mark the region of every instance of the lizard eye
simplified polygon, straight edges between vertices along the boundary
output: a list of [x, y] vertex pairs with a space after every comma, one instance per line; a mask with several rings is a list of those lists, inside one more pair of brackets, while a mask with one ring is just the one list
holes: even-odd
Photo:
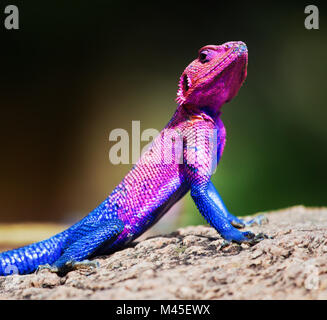
[[208, 53], [210, 53], [206, 50], [202, 51], [199, 53], [199, 59], [201, 63], [205, 63], [209, 61], [208, 57]]

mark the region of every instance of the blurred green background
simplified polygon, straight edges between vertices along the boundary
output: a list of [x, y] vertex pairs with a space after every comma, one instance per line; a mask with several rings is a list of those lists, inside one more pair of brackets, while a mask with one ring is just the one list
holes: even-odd
[[[218, 44], [233, 40], [241, 40], [247, 43], [249, 51], [248, 77], [235, 100], [224, 106], [222, 118], [226, 126], [228, 138], [224, 154], [213, 179], [231, 213], [242, 215], [300, 204], [311, 206], [327, 206], [327, 125], [326, 91], [327, 61], [326, 7], [318, 3], [276, 1], [272, 2], [178, 2], [172, 3], [100, 1], [36, 1], [0, 1], [0, 13], [9, 4], [16, 4], [20, 11], [20, 30], [7, 31], [2, 24], [6, 14], [0, 15], [1, 62], [0, 83], [0, 137], [1, 141], [0, 222], [45, 221], [71, 223], [85, 215], [102, 201], [121, 180], [132, 165], [112, 165], [108, 158], [108, 150], [114, 143], [108, 140], [109, 132], [116, 128], [123, 128], [131, 132], [131, 120], [141, 120], [141, 131], [148, 128], [163, 129], [177, 106], [174, 101], [179, 77], [186, 65], [196, 57], [198, 48], [208, 44]], [[182, 225], [204, 223], [188, 196], [175, 210], [180, 212], [173, 224]], [[316, 4], [320, 10], [320, 30], [305, 30], [304, 25], [304, 7], [309, 4]]]

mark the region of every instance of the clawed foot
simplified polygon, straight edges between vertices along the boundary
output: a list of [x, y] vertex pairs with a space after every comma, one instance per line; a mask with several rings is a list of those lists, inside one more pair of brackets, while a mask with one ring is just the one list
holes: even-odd
[[94, 269], [99, 268], [100, 265], [99, 262], [95, 261], [85, 260], [81, 261], [77, 261], [69, 262], [71, 267], [73, 270], [86, 269]]
[[248, 231], [240, 233], [243, 236], [229, 240], [227, 240], [225, 239], [220, 248], [221, 249], [223, 249], [228, 246], [232, 243], [236, 243], [236, 244], [240, 245], [243, 243], [247, 244], [251, 246], [252, 246], [265, 239], [271, 239], [273, 238], [263, 233], [255, 234], [249, 231]]
[[46, 269], [50, 271], [50, 272], [57, 273], [59, 272], [59, 269], [56, 267], [52, 266], [49, 264], [44, 264], [46, 265], [42, 265], [38, 266], [37, 270], [34, 272], [38, 273], [42, 270], [45, 270]]
[[67, 262], [62, 266], [60, 268], [56, 266], [52, 266], [48, 264], [42, 265], [37, 268], [36, 273], [37, 273], [42, 270], [46, 269], [50, 271], [51, 272], [56, 273], [60, 275], [64, 275], [70, 271], [84, 269], [91, 269], [91, 270], [95, 269], [99, 267], [99, 263], [96, 261], [84, 260], [82, 261], [69, 261]]
[[267, 217], [263, 215], [259, 215], [255, 217], [249, 221], [245, 221], [245, 226], [260, 226], [264, 224], [267, 224], [269, 221]]
[[249, 221], [245, 221], [237, 218], [231, 221], [230, 222], [233, 227], [240, 229], [245, 227], [258, 226], [268, 223], [268, 221], [269, 221], [267, 217], [263, 215], [260, 215], [255, 217]]
[[[263, 233], [259, 233], [255, 235], [254, 233], [250, 232], [244, 232], [243, 235], [244, 235], [249, 239], [247, 240], [245, 240], [240, 243], [246, 243], [250, 245], [254, 245], [261, 241], [265, 239], [272, 239], [271, 237]], [[246, 233], [248, 235], [245, 235]]]

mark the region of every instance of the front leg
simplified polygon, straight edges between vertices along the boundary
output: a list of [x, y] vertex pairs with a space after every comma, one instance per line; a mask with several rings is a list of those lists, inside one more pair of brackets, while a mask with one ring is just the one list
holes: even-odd
[[244, 242], [248, 243], [253, 244], [261, 240], [261, 236], [257, 237], [251, 232], [247, 231], [243, 233], [234, 227], [226, 216], [224, 211], [221, 207], [217, 206], [215, 202], [210, 195], [210, 189], [211, 187], [209, 183], [205, 183], [203, 184], [195, 184], [191, 185], [191, 195], [196, 205], [200, 212], [211, 226], [215, 228], [217, 231], [225, 240], [240, 243]]
[[[183, 132], [184, 136], [183, 157], [183, 174], [190, 186], [191, 190], [191, 195], [196, 205], [200, 212], [212, 227], [214, 227], [223, 238], [228, 241], [233, 241], [239, 243], [245, 242], [253, 244], [263, 239], [262, 235], [256, 236], [251, 232], [242, 232], [235, 228], [232, 224], [242, 226], [244, 223], [233, 216], [228, 212], [219, 195], [210, 181], [211, 176], [215, 167], [215, 163], [214, 159], [220, 159], [221, 153], [216, 150], [221, 150], [224, 143], [224, 131], [221, 126], [218, 129], [218, 135], [215, 131], [217, 128], [214, 123], [204, 119], [201, 121], [196, 118], [189, 122], [189, 127]], [[215, 144], [212, 138], [216, 134], [218, 137], [218, 148], [214, 148]]]

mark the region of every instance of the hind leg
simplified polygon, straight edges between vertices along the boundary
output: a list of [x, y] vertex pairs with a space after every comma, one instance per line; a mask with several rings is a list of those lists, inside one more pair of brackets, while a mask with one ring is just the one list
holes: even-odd
[[115, 241], [124, 228], [124, 225], [122, 221], [118, 219], [114, 219], [106, 221], [102, 221], [95, 223], [84, 223], [73, 236], [77, 239], [68, 239], [69, 245], [64, 251], [62, 255], [51, 265], [40, 266], [38, 270], [46, 269], [61, 274], [65, 274], [69, 271], [86, 267], [97, 267], [97, 262], [86, 260], [90, 257], [98, 250], [104, 246], [109, 244]]

